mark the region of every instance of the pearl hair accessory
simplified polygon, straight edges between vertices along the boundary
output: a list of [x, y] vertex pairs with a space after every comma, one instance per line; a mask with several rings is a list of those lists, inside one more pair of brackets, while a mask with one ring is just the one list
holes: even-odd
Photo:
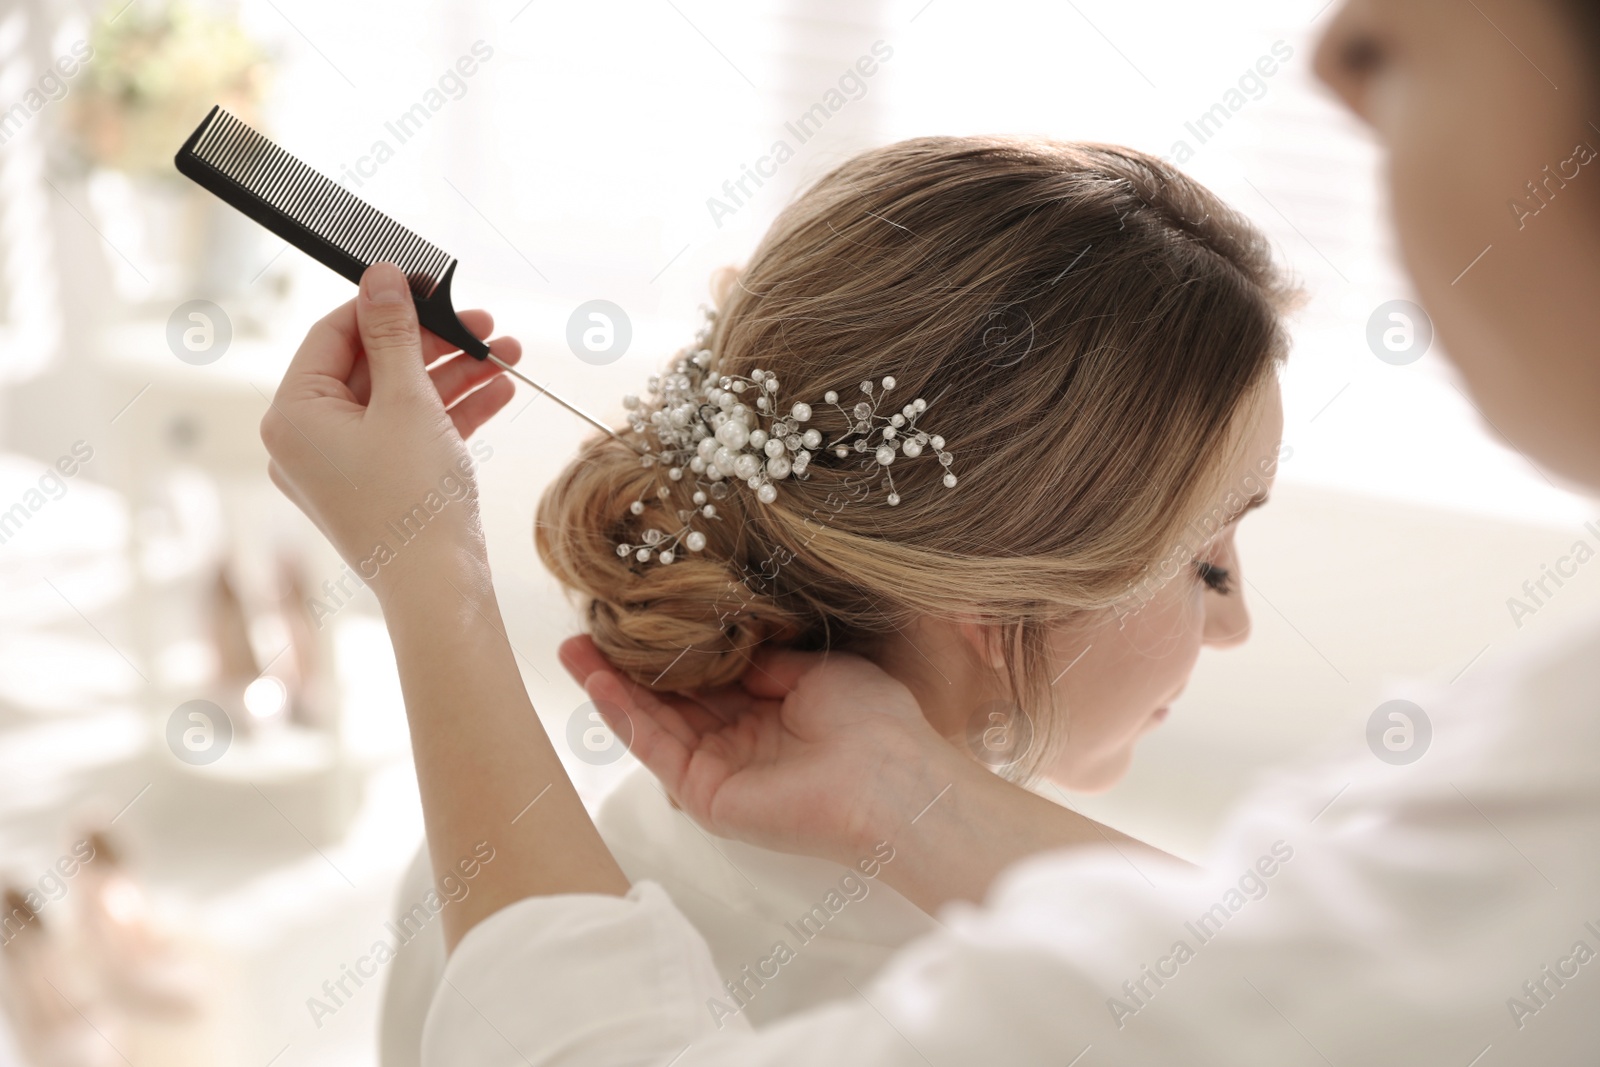
[[[762, 504], [777, 500], [777, 484], [788, 478], [806, 479], [813, 456], [825, 450], [842, 460], [863, 453], [869, 470], [882, 469], [891, 507], [901, 502], [889, 468], [899, 457], [916, 458], [931, 448], [946, 469], [942, 483], [954, 489], [957, 477], [948, 469], [954, 460], [942, 437], [917, 428], [916, 421], [929, 405], [920, 397], [888, 416], [877, 413], [896, 383], [892, 375], [859, 383], [860, 399], [847, 409], [836, 390], [826, 391], [823, 400], [842, 414], [850, 428], [825, 445], [821, 430], [803, 425], [812, 419], [813, 405], [799, 401], [783, 410], [777, 375], [754, 368], [749, 377], [708, 374], [715, 312], [708, 308], [694, 344], [681, 351], [668, 372], [648, 378], [649, 400], [630, 394], [622, 399], [632, 429], [643, 437], [648, 425], [661, 447], [652, 451], [647, 438], [641, 446], [641, 465], [663, 468], [667, 480], [656, 487], [655, 496], [664, 501], [671, 497], [674, 483], [692, 481], [692, 507], [675, 511], [681, 526], [672, 533], [654, 528], [644, 530], [641, 544], [619, 543], [616, 550], [620, 557], [671, 564], [683, 548], [699, 552], [707, 544], [704, 532], [694, 528], [695, 519], [718, 519], [716, 501], [726, 498], [734, 481], [744, 482]], [[632, 516], [645, 512], [644, 498], [628, 505]]]

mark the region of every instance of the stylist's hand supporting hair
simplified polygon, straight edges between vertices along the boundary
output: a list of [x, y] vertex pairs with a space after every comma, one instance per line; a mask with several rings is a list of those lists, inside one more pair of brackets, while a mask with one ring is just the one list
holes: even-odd
[[[349, 564], [372, 560], [363, 571], [385, 612], [402, 681], [434, 871], [445, 871], [493, 855], [473, 881], [474, 891], [442, 913], [446, 941], [452, 947], [478, 920], [523, 897], [561, 892], [625, 893], [629, 884], [596, 832], [539, 723], [521, 681], [492, 589], [474, 490], [433, 512], [447, 478], [472, 479], [464, 439], [507, 404], [515, 389], [493, 363], [449, 353], [448, 345], [420, 331], [404, 275], [391, 264], [376, 264], [364, 273], [359, 297], [315, 324], [293, 360], [261, 425], [273, 481], [318, 525]], [[504, 337], [490, 344], [494, 354], [510, 364], [521, 356], [517, 341]], [[493, 321], [482, 311], [461, 316], [476, 335], [487, 336]], [[410, 515], [422, 533], [395, 545], [393, 531]]]
[[560, 660], [677, 806], [711, 833], [784, 852], [808, 855], [852, 866], [887, 841], [896, 853], [879, 877], [930, 914], [951, 900], [982, 901], [999, 872], [1024, 857], [1059, 847], [1103, 843], [1155, 857], [1158, 851], [1001, 778], [966, 753], [960, 739], [945, 739], [930, 726], [911, 691], [883, 669], [858, 655], [773, 649], [761, 652], [739, 682], [703, 692], [655, 694], [616, 671], [587, 635], [563, 643]]

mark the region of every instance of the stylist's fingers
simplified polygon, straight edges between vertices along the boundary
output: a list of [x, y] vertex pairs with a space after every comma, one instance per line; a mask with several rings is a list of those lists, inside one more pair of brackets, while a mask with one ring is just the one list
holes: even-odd
[[[355, 363], [348, 380], [349, 387], [357, 402], [364, 406], [370, 398], [370, 367], [368, 361], [362, 359]], [[424, 329], [421, 334], [424, 363], [432, 364], [444, 357], [460, 350], [457, 346]], [[472, 334], [480, 339], [486, 339], [493, 330], [493, 317], [485, 310], [470, 310], [459, 313], [459, 318]]]
[[350, 400], [347, 383], [360, 364], [360, 342], [356, 314], [356, 301], [352, 300], [333, 310], [313, 325], [300, 345], [285, 372], [275, 396], [275, 402], [329, 396]]
[[[488, 358], [480, 360], [463, 353], [438, 362], [428, 372], [444, 404], [448, 407], [485, 381], [502, 372], [502, 368]], [[522, 353], [521, 345], [515, 338], [503, 337], [492, 342], [489, 347], [493, 356], [513, 366], [520, 360]]]
[[[678, 695], [656, 695], [623, 679], [608, 659], [601, 652], [591, 636], [584, 634], [567, 638], [558, 648], [558, 659], [574, 679], [582, 686], [591, 677], [599, 673], [611, 674], [631, 697], [624, 707], [630, 707], [635, 700], [631, 695], [635, 691], [647, 695], [660, 706], [658, 710], [663, 727], [688, 746], [696, 744], [702, 731], [716, 729], [725, 724], [721, 718], [713, 719], [697, 700], [702, 694]], [[647, 706], [639, 696], [639, 714], [646, 714]], [[694, 719], [702, 724], [698, 729], [690, 719]]]
[[598, 670], [611, 670], [612, 666], [589, 635], [582, 634], [567, 638], [558, 648], [558, 659], [575, 681], [582, 685], [589, 675]]
[[692, 749], [700, 742], [700, 734], [688, 722], [682, 713], [682, 706], [687, 702], [680, 698], [656, 694], [613, 670], [607, 669], [592, 673], [584, 682], [586, 690], [597, 681], [621, 696], [607, 697], [626, 710], [633, 718], [646, 717], [685, 748]]
[[415, 307], [405, 275], [394, 264], [378, 263], [368, 268], [363, 275], [356, 307], [360, 336], [372, 377], [372, 403], [376, 405], [429, 400], [437, 396], [428, 379], [423, 359], [421, 337]]
[[[667, 729], [665, 724], [677, 718], [676, 711], [642, 687], [627, 685], [616, 675], [608, 671], [596, 671], [585, 681], [585, 689], [613, 731], [626, 739], [630, 752], [658, 778], [670, 795], [679, 795], [694, 747], [685, 743], [679, 732]], [[618, 711], [626, 715], [628, 722], [612, 721]]]
[[469, 394], [447, 412], [459, 435], [463, 438], [469, 437], [486, 422], [506, 406], [515, 395], [515, 388], [511, 381], [503, 376], [497, 376], [477, 391]]

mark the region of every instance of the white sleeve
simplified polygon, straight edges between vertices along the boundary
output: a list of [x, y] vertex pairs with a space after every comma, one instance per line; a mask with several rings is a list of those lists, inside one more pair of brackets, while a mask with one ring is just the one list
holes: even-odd
[[1597, 1003], [1600, 871], [1591, 850], [1561, 847], [1596, 837], [1594, 785], [1568, 789], [1565, 808], [1457, 780], [1400, 803], [1391, 792], [1318, 776], [1297, 800], [1254, 810], [1220, 859], [1217, 876], [1189, 884], [1147, 862], [1105, 850], [1034, 857], [1004, 874], [986, 907], [952, 906], [939, 913], [944, 928], [906, 947], [870, 984], [839, 990], [840, 1000], [760, 1029], [711, 1007], [728, 997], [702, 938], [655, 882], [639, 882], [626, 897], [575, 895], [531, 898], [504, 908], [469, 931], [451, 957], [423, 1028], [423, 1067], [965, 1067], [976, 1064], [1106, 1067], [1181, 1063], [1191, 1067], [1461, 1064], [1488, 1063], [1591, 1064], [1600, 1039]]
[[[1064, 1065], [1087, 1046], [1114, 1036], [1117, 1022], [1106, 1009], [1106, 987], [1061, 954], [1073, 900], [1055, 897], [1041, 914], [1034, 901], [1005, 914], [961, 906], [945, 911], [946, 929], [907, 948], [877, 980], [858, 989], [841, 986], [841, 1000], [759, 1030], [713, 1006], [729, 999], [701, 937], [656, 883], [644, 881], [624, 897], [568, 895], [528, 899], [506, 907], [470, 930], [451, 957], [423, 1030], [424, 1067], [557, 1067], [653, 1067], [874, 1064], [889, 1067], [984, 1063]], [[1111, 906], [1094, 917], [1123, 929], [1137, 910], [1126, 891], [1097, 895]], [[1121, 857], [1087, 859], [1086, 882], [1124, 882]], [[1049, 924], [1053, 951], [1040, 949], [1041, 920]], [[1108, 975], [1119, 970], [1120, 962], [1102, 961]]]
[[1003, 873], [984, 908], [952, 905], [939, 913], [942, 928], [906, 947], [870, 983], [838, 989], [839, 1000], [758, 1030], [713, 1005], [729, 996], [700, 935], [656, 883], [640, 881], [626, 897], [571, 895], [528, 899], [504, 908], [469, 931], [449, 960], [423, 1029], [423, 1067], [965, 1067], [976, 1064], [1096, 1067], [1183, 1064], [1187, 1067], [1467, 1064], [1594, 1065], [1600, 1037], [1600, 755], [1600, 655], [1591, 641], [1430, 704], [1432, 744], [1421, 761], [1393, 766], [1359, 746], [1354, 761], [1297, 771], [1258, 791], [1233, 817], [1203, 879], [1107, 848], [1036, 856]]

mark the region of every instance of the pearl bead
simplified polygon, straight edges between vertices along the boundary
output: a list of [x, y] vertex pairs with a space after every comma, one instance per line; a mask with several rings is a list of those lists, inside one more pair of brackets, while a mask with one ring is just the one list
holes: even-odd
[[717, 390], [713, 401], [718, 407], [724, 410], [729, 410], [734, 406], [737, 401], [734, 395], [730, 392], [725, 392]]
[[808, 403], [798, 402], [791, 407], [791, 413], [795, 420], [802, 422], [808, 421], [813, 413]]
[[706, 543], [705, 535], [701, 532], [697, 531], [691, 531], [684, 540], [688, 548], [693, 551], [699, 551], [703, 549]]
[[886, 391], [895, 387], [896, 379], [892, 376], [885, 376], [882, 380], [882, 386]]
[[891, 447], [887, 445], [883, 445], [876, 450], [875, 457], [877, 462], [881, 465], [887, 466], [891, 464], [895, 457], [895, 450]]
[[632, 550], [632, 546], [626, 543], [617, 545], [616, 552], [619, 557], [627, 557]]
[[649, 560], [651, 555], [649, 548], [641, 548], [636, 551], [635, 558], [642, 562]]
[[746, 453], [738, 456], [735, 461], [733, 473], [744, 479], [748, 479], [755, 475], [760, 468], [760, 461], [753, 455]]
[[779, 388], [779, 380], [774, 376], [770, 376], [765, 379], [764, 385], [767, 391], [775, 393]]
[[708, 518], [715, 517], [716, 513], [716, 508], [714, 504], [706, 503], [701, 509], [701, 514]]
[[837, 391], [829, 390], [825, 393], [824, 398], [825, 402], [830, 403], [836, 403], [838, 399]]
[[905, 440], [902, 446], [903, 454], [909, 458], [914, 458], [920, 455], [922, 451], [922, 444], [914, 438]]
[[948, 488], [954, 488], [957, 483], [957, 477], [952, 473], [948, 473], [944, 476], [943, 481], [944, 485]]
[[644, 509], [644, 504], [638, 500], [630, 504], [630, 512], [635, 515], [643, 514]]
[[658, 498], [665, 499], [670, 495], [670, 490], [666, 485], [658, 486], [657, 493]]
[[895, 506], [899, 504], [900, 500], [899, 494], [895, 492], [890, 492], [887, 497], [887, 503], [891, 506]]
[[785, 456], [777, 456], [769, 459], [766, 464], [767, 473], [773, 478], [782, 479], [788, 476], [791, 470], [791, 463]]
[[702, 490], [696, 490], [693, 495], [692, 500], [695, 505], [701, 505], [707, 503], [707, 498], [706, 493]]
[[902, 414], [897, 414], [892, 416], [890, 421], [891, 425], [897, 428], [904, 426], [906, 422], [906, 417]]
[[894, 440], [895, 436], [895, 428], [891, 425], [883, 428], [883, 436], [885, 440]]
[[700, 440], [696, 446], [698, 454], [701, 458], [709, 460], [716, 450], [718, 446], [718, 442], [715, 437], [705, 437]]
[[835, 455], [840, 458], [846, 458], [849, 453], [849, 449], [842, 445], [835, 448]]
[[765, 371], [759, 368], [753, 370], [750, 376], [753, 381], [757, 382], [761, 382], [766, 375]]
[[920, 413], [926, 410], [927, 404], [925, 400], [921, 398], [917, 398], [912, 405], [917, 413]]
[[769, 457], [778, 457], [783, 455], [785, 450], [785, 443], [777, 438], [773, 438], [766, 441], [764, 449], [765, 454]]
[[749, 433], [748, 442], [749, 447], [756, 449], [763, 449], [768, 442], [769, 438], [767, 432], [757, 428]]
[[740, 421], [730, 419], [719, 426], [716, 432], [716, 440], [731, 450], [741, 448], [748, 442], [749, 432], [746, 426]]
[[802, 445], [806, 448], [815, 449], [821, 445], [822, 440], [822, 436], [821, 432], [814, 428], [806, 430], [801, 436]]
[[758, 499], [763, 503], [770, 504], [777, 498], [777, 491], [769, 482], [761, 485], [757, 493]]
[[713, 462], [717, 471], [724, 475], [734, 473], [737, 455], [725, 446], [716, 450], [713, 457]]
[[659, 558], [660, 562], [664, 564], [669, 564], [673, 562], [675, 558], [674, 552], [670, 549], [661, 551]]
[[705, 473], [706, 468], [706, 462], [701, 456], [695, 456], [690, 460], [689, 467], [691, 471], [697, 474]]
[[733, 381], [730, 387], [735, 393], [743, 393], [747, 387], [745, 382], [741, 381]]
[[945, 440], [941, 435], [935, 435], [930, 438], [929, 442], [936, 451], [944, 448]]
[[671, 480], [676, 481], [681, 480], [682, 476], [682, 467], [673, 467], [668, 469], [668, 475]]

